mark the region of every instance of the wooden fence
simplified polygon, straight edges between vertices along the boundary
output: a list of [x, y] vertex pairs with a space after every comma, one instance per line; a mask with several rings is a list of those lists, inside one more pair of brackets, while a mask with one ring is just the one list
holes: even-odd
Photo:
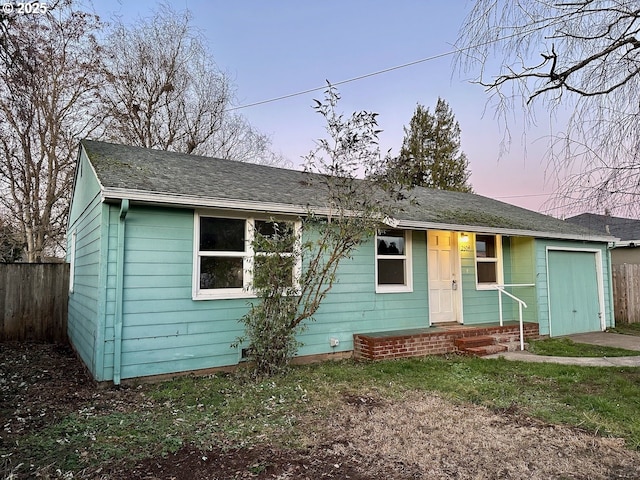
[[617, 324], [621, 324], [636, 323], [640, 322], [640, 265], [634, 264], [612, 265], [614, 305], [615, 320]]
[[67, 343], [67, 308], [68, 298], [69, 264], [63, 263], [44, 263], [36, 264], [21, 263], [17, 264], [0, 264], [0, 341], [29, 341], [59, 343]]

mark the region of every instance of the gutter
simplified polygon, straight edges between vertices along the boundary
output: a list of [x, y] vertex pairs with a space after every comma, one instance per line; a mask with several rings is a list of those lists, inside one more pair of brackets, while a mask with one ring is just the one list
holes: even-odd
[[445, 224], [432, 222], [410, 221], [398, 220], [398, 224], [400, 228], [416, 229], [431, 229], [469, 232], [476, 233], [498, 234], [508, 236], [526, 236], [530, 237], [585, 241], [604, 242], [611, 242], [615, 238], [611, 236], [572, 233], [549, 232], [534, 230], [505, 228], [476, 225]]
[[616, 241], [613, 247], [613, 248], [622, 247], [640, 247], [640, 240], [626, 240], [624, 241]]
[[124, 261], [126, 216], [129, 210], [130, 203], [128, 199], [122, 199], [120, 209], [118, 228], [117, 253], [116, 264], [116, 290], [114, 328], [114, 364], [113, 379], [114, 385], [119, 385], [121, 381], [122, 343], [123, 317], [123, 299], [124, 277]]

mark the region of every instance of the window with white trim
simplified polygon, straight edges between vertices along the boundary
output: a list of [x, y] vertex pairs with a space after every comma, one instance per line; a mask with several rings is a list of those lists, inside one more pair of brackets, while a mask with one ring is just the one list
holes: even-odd
[[[267, 220], [248, 218], [240, 218], [195, 214], [193, 299], [204, 299], [252, 297], [253, 273], [254, 262], [261, 256], [276, 254], [272, 252], [254, 252], [252, 244], [256, 230], [266, 237], [274, 234], [277, 228], [300, 232], [295, 221], [272, 222]], [[284, 253], [277, 253], [283, 257], [293, 258], [293, 245]], [[292, 259], [292, 285], [295, 279], [298, 267]]]
[[499, 284], [501, 280], [500, 255], [501, 254], [500, 243], [500, 236], [494, 235], [477, 234], [475, 241], [476, 273], [477, 283], [478, 287]]
[[380, 293], [391, 292], [407, 292], [412, 291], [411, 250], [411, 238], [410, 231], [391, 229], [377, 231], [376, 238], [376, 292]]

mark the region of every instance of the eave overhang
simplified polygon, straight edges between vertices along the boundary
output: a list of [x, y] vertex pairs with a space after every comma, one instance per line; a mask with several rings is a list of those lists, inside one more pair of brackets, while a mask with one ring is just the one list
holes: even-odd
[[[251, 212], [265, 212], [274, 214], [297, 215], [304, 215], [308, 213], [310, 208], [319, 215], [326, 215], [330, 214], [330, 209], [325, 207], [286, 204], [275, 202], [261, 202], [246, 200], [163, 193], [110, 187], [102, 187], [101, 200], [106, 203], [127, 199], [133, 203], [139, 203], [169, 207], [181, 207], [199, 209], [213, 208], [224, 210]], [[517, 236], [568, 240], [612, 243], [619, 239], [611, 236], [595, 235], [588, 235], [509, 228], [496, 227], [477, 225], [466, 225], [451, 223], [432, 222], [397, 219], [390, 219], [383, 223], [392, 224], [394, 228], [400, 228], [416, 230], [437, 230], [456, 231], [474, 233], [488, 233], [509, 236]]]

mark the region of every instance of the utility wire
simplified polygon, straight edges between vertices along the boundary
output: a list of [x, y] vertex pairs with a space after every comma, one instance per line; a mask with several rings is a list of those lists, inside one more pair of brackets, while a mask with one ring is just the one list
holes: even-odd
[[[336, 86], [360, 80], [407, 67], [444, 57], [460, 51], [461, 50], [453, 50], [451, 51], [439, 54], [396, 66], [344, 80], [336, 82], [332, 82], [331, 85]], [[274, 102], [310, 93], [321, 90], [326, 89], [327, 85], [313, 88], [289, 94], [265, 100], [230, 108], [227, 111], [237, 110]]]
[[522, 198], [537, 197], [541, 197], [548, 196], [553, 194], [551, 191], [550, 193], [534, 194], [522, 194], [518, 195], [498, 196], [492, 198], [499, 199]]
[[[424, 58], [388, 68], [336, 82], [331, 82], [331, 85], [336, 86], [342, 85], [397, 70], [423, 63], [466, 51], [496, 43], [516, 37], [532, 33], [539, 29], [535, 28], [529, 31], [517, 32], [506, 36], [493, 39], [473, 45], [462, 48], [455, 48], [452, 50]], [[228, 108], [227, 111], [233, 111], [274, 102], [318, 91], [326, 89], [327, 85], [316, 87], [293, 93], [234, 107]]]

